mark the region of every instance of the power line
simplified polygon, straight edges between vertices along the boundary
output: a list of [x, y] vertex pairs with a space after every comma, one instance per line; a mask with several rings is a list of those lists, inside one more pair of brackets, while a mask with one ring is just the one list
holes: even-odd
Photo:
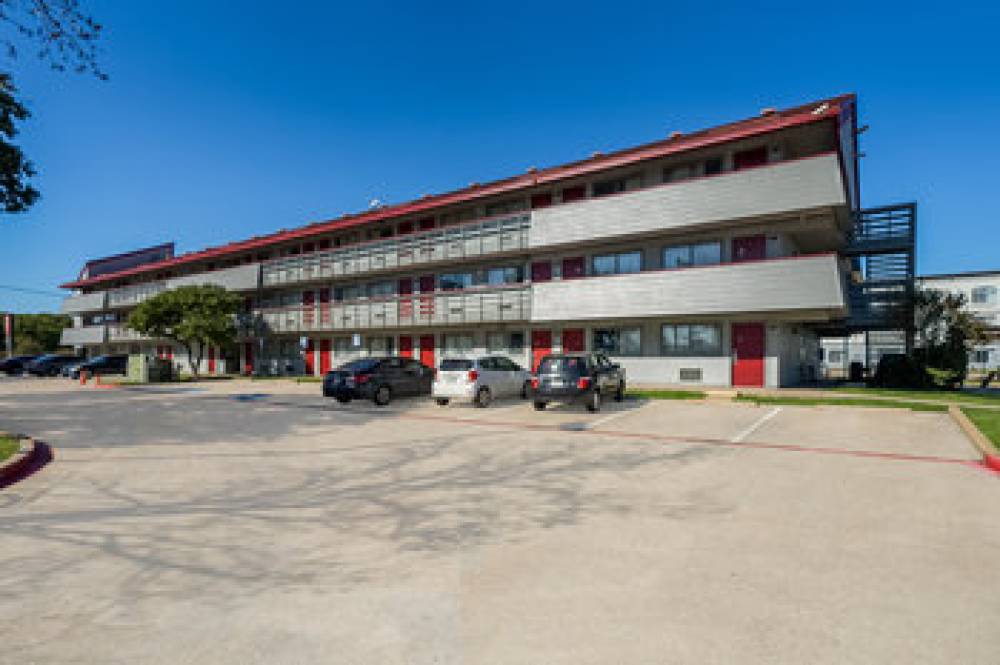
[[0, 290], [5, 290], [29, 294], [60, 298], [64, 297], [64, 294], [56, 293], [54, 292], [9, 285], [0, 284]]

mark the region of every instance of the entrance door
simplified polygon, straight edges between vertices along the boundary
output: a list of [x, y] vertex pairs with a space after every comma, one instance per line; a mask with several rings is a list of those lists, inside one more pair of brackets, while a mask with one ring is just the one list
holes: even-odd
[[208, 374], [216, 374], [216, 361], [215, 346], [208, 346]]
[[420, 337], [420, 362], [428, 367], [435, 368], [435, 339], [434, 335], [424, 335]]
[[761, 260], [766, 258], [766, 239], [764, 235], [734, 237], [732, 240], [732, 261], [737, 262], [755, 260]]
[[314, 375], [315, 363], [315, 344], [313, 338], [308, 338], [305, 353], [305, 372], [308, 377]]
[[312, 328], [314, 316], [315, 293], [311, 290], [302, 292], [303, 320], [303, 324], [306, 329]]
[[585, 350], [584, 333], [584, 329], [568, 329], [562, 331], [562, 347], [564, 352], [569, 353], [582, 352]]
[[564, 280], [580, 278], [585, 276], [585, 257], [574, 257], [568, 258], [562, 260], [562, 279]]
[[331, 370], [331, 339], [322, 339], [320, 342], [320, 373], [324, 375]]
[[532, 340], [532, 371], [537, 371], [540, 360], [551, 353], [552, 338], [552, 334], [550, 330], [536, 330], [532, 332], [531, 342]]
[[254, 355], [254, 342], [245, 342], [244, 347], [244, 374], [248, 376], [253, 375]]
[[765, 331], [763, 323], [733, 323], [732, 328], [732, 352], [733, 356], [732, 375], [732, 382], [734, 386], [760, 387], [764, 386], [764, 361]]
[[399, 341], [400, 355], [407, 358], [413, 358], [413, 340], [412, 336], [407, 335], [405, 336], [400, 336]]
[[[413, 282], [412, 278], [399, 279], [398, 285], [399, 303], [398, 317], [403, 321], [412, 320], [413, 314], [413, 302], [411, 296], [413, 292]], [[411, 341], [411, 351], [412, 349], [412, 339]]]
[[552, 278], [552, 265], [550, 261], [540, 261], [531, 264], [531, 278], [533, 282], [539, 282], [550, 281]]

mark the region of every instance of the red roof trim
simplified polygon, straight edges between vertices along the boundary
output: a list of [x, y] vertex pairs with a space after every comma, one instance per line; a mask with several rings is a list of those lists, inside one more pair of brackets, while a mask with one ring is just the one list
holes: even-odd
[[561, 181], [662, 157], [820, 121], [839, 116], [842, 102], [854, 100], [854, 95], [850, 94], [813, 102], [794, 108], [754, 117], [681, 136], [622, 150], [605, 156], [575, 162], [438, 195], [430, 196], [378, 210], [344, 216], [338, 219], [314, 223], [298, 228], [184, 254], [171, 259], [93, 278], [62, 284], [61, 288], [76, 288], [94, 285], [130, 276], [271, 246], [280, 243], [410, 215], [438, 208]]

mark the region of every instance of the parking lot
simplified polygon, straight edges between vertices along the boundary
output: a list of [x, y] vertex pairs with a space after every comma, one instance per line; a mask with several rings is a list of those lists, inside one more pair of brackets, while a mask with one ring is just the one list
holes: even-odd
[[501, 402], [486, 410], [411, 399], [380, 409], [366, 402], [341, 405], [319, 397], [319, 385], [233, 381], [193, 386], [98, 390], [58, 380], [0, 381], [0, 428], [32, 433], [52, 445], [56, 459], [38, 473], [0, 492], [0, 614], [3, 663], [601, 663], [995, 663], [1000, 649], [1000, 600], [995, 560], [1000, 549], [1000, 479], [978, 465], [976, 453], [946, 414], [883, 409], [775, 407], [716, 402], [627, 401], [591, 414], [578, 407], [535, 412], [527, 402]]

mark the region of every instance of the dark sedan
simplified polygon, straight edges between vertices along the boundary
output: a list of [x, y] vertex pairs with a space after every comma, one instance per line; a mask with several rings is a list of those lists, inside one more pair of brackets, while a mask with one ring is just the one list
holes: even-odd
[[619, 401], [623, 400], [626, 387], [625, 370], [600, 353], [586, 354], [548, 355], [541, 360], [536, 375], [532, 380], [533, 401], [535, 410], [544, 410], [550, 401], [571, 402], [582, 402], [589, 411], [598, 411], [604, 398], [610, 396]]
[[71, 364], [79, 364], [85, 360], [78, 357], [53, 354], [48, 354], [34, 359], [27, 364], [26, 369], [27, 373], [36, 376], [58, 376], [64, 367]]
[[38, 357], [34, 355], [19, 355], [0, 360], [0, 372], [4, 372], [8, 375], [20, 375], [24, 373], [29, 362]]
[[128, 363], [128, 355], [105, 355], [96, 357], [77, 366], [72, 372], [72, 378], [79, 378], [81, 372], [86, 371], [88, 376], [107, 375], [126, 375]]
[[327, 397], [333, 397], [343, 404], [355, 399], [372, 399], [376, 405], [383, 406], [388, 404], [392, 398], [402, 396], [430, 395], [434, 376], [434, 370], [411, 358], [399, 357], [384, 357], [382, 358], [362, 358], [347, 363], [325, 375], [323, 383], [323, 394]]

